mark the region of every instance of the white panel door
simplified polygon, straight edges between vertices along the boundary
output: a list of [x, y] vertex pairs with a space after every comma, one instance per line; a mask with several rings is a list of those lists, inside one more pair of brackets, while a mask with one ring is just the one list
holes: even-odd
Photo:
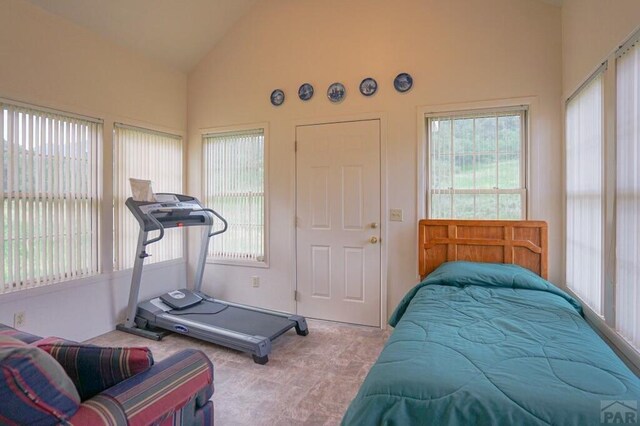
[[302, 126], [296, 128], [297, 149], [296, 153], [297, 273], [297, 313], [304, 316], [374, 326], [380, 325], [380, 142], [380, 120], [363, 121]]

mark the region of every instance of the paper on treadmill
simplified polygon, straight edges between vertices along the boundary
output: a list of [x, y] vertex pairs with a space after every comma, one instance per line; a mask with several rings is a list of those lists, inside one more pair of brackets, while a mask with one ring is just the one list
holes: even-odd
[[154, 194], [155, 201], [159, 203], [177, 203], [180, 201], [179, 200], [175, 195], [171, 194]]
[[131, 178], [129, 178], [132, 194], [134, 201], [156, 202], [156, 200], [152, 189], [150, 180], [146, 180]]

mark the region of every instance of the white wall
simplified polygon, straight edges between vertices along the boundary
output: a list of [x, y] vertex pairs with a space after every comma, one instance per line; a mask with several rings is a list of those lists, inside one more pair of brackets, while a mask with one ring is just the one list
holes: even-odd
[[[563, 275], [562, 263], [561, 166], [561, 8], [533, 0], [380, 0], [324, 1], [272, 0], [259, 2], [191, 72], [188, 81], [189, 192], [201, 195], [201, 146], [200, 129], [244, 123], [268, 122], [270, 129], [270, 269], [207, 265], [204, 288], [216, 296], [276, 309], [295, 310], [291, 291], [294, 287], [291, 260], [294, 254], [294, 127], [298, 120], [343, 119], [352, 115], [372, 113], [382, 116], [386, 124], [388, 207], [404, 209], [404, 223], [388, 222], [388, 313], [416, 282], [417, 244], [417, 109], [421, 106], [484, 101], [509, 98], [533, 97], [535, 106], [531, 117], [529, 218], [547, 220], [550, 226], [550, 278], [558, 282]], [[393, 77], [402, 70], [413, 74], [415, 84], [411, 92], [401, 95], [392, 90]], [[327, 86], [336, 80], [345, 83], [348, 95], [342, 104], [330, 104], [325, 95]], [[377, 79], [380, 91], [370, 99], [359, 95], [357, 86], [367, 75]], [[297, 87], [304, 82], [311, 82], [317, 91], [312, 100], [303, 104], [297, 97]], [[275, 108], [269, 104], [269, 93], [276, 88], [283, 88], [288, 96], [283, 106]], [[250, 276], [261, 276], [261, 287], [252, 289]], [[196, 248], [192, 241], [190, 255], [193, 260]]]
[[[129, 273], [110, 274], [112, 218], [111, 214], [112, 144], [111, 138], [113, 122], [125, 122], [184, 134], [186, 127], [186, 75], [172, 70], [104, 40], [96, 35], [46, 12], [22, 0], [0, 0], [0, 97], [102, 118], [105, 123], [105, 129], [102, 176], [104, 184], [101, 211], [101, 258], [105, 273], [98, 278], [56, 285], [44, 291], [25, 291], [18, 294], [0, 295], [0, 322], [12, 325], [14, 312], [24, 311], [26, 315], [26, 330], [43, 335], [56, 335], [72, 339], [83, 340], [111, 330], [126, 306]], [[145, 294], [157, 294], [175, 286], [175, 281], [184, 279], [185, 269], [184, 262], [151, 271], [146, 278]]]
[[562, 10], [562, 38], [563, 94], [565, 99], [572, 94], [583, 81], [635, 30], [640, 26], [640, 0], [564, 0]]
[[[57, 284], [42, 288], [25, 290], [15, 293], [0, 296], [0, 323], [12, 326], [15, 312], [24, 312], [26, 319], [25, 325], [18, 328], [40, 336], [55, 336], [77, 341], [83, 341], [115, 329], [116, 324], [123, 322], [129, 294], [130, 270], [122, 272]], [[177, 283], [183, 282], [186, 274], [184, 261], [177, 263], [153, 265], [145, 269], [140, 292], [140, 299], [153, 297], [176, 288]]]

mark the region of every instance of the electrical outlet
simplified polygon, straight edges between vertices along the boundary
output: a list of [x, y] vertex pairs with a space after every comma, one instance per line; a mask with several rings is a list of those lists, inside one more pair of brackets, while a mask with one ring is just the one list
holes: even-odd
[[260, 279], [259, 276], [252, 276], [252, 286], [255, 288], [259, 287], [260, 283]]
[[24, 326], [26, 321], [26, 315], [24, 311], [20, 312], [14, 313], [14, 328], [19, 328]]
[[390, 209], [390, 213], [389, 218], [390, 221], [395, 221], [402, 222], [403, 220], [403, 210], [401, 209]]

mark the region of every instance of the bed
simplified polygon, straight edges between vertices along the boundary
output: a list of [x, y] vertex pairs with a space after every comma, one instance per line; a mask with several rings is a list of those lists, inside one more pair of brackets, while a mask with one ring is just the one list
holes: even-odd
[[596, 425], [616, 419], [637, 420], [640, 395], [640, 381], [590, 327], [583, 318], [580, 303], [547, 281], [547, 224], [539, 221], [491, 221], [421, 220], [419, 226], [419, 270], [423, 280], [406, 294], [388, 321], [395, 329], [344, 416], [342, 425]]

